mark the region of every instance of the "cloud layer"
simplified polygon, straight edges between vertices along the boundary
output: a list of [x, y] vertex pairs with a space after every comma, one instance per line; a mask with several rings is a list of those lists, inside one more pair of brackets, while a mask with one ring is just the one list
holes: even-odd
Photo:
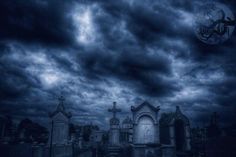
[[[235, 107], [234, 102], [236, 95], [236, 76], [235, 65], [236, 57], [235, 52], [236, 38], [234, 32], [230, 39], [223, 44], [215, 45], [207, 45], [198, 40], [195, 35], [193, 25], [196, 7], [204, 2], [182, 0], [177, 2], [173, 0], [163, 1], [144, 0], [136, 1], [128, 0], [116, 1], [94, 1], [32, 0], [27, 2], [20, 2], [13, 0], [0, 2], [0, 17], [1, 21], [0, 30], [0, 69], [1, 73], [0, 84], [0, 107], [2, 114], [11, 114], [18, 118], [29, 117], [43, 122], [47, 121], [48, 112], [53, 110], [57, 104], [57, 98], [62, 91], [66, 99], [66, 108], [73, 113], [73, 121], [81, 123], [88, 123], [92, 122], [102, 126], [107, 123], [110, 115], [106, 110], [111, 106], [113, 101], [117, 101], [124, 115], [129, 113], [131, 105], [136, 105], [147, 99], [153, 104], [161, 106], [162, 112], [173, 111], [176, 105], [180, 106], [185, 114], [189, 116], [194, 124], [202, 124], [207, 122], [209, 114], [214, 111], [220, 112], [222, 122], [231, 122], [235, 116]], [[232, 11], [236, 11], [234, 1], [221, 1], [230, 7]]]

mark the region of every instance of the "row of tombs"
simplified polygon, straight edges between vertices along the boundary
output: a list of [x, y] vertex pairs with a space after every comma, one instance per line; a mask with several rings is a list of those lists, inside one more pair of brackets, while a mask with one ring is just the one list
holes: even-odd
[[[137, 106], [131, 106], [132, 118], [127, 117], [120, 126], [120, 121], [116, 114], [121, 111], [121, 109], [117, 109], [115, 101], [112, 108], [107, 110], [113, 114], [110, 120], [110, 127], [108, 132], [109, 136], [109, 142], [107, 146], [107, 151], [106, 156], [111, 157], [117, 157], [121, 156], [120, 149], [126, 147], [131, 147], [131, 156], [136, 157], [167, 157], [186, 156], [191, 149], [190, 140], [190, 124], [188, 118], [183, 114], [177, 105], [175, 112], [167, 113], [163, 113], [159, 119], [158, 115], [160, 108], [159, 106], [155, 107], [146, 101], [141, 104]], [[49, 144], [54, 146], [59, 145], [65, 144], [68, 139], [70, 118], [71, 118], [71, 114], [65, 111], [65, 106], [64, 108], [63, 102], [60, 102], [57, 108], [54, 112], [50, 114], [51, 120], [51, 130]]]

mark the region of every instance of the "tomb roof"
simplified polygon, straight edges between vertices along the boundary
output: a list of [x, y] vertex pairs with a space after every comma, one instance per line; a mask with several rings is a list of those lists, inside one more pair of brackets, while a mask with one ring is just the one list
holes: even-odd
[[156, 111], [159, 111], [160, 109], [160, 107], [159, 106], [155, 107], [148, 102], [149, 101], [144, 101], [143, 103], [136, 107], [135, 106], [131, 106], [131, 111], [137, 111], [143, 107], [144, 106], [148, 106], [152, 109]]

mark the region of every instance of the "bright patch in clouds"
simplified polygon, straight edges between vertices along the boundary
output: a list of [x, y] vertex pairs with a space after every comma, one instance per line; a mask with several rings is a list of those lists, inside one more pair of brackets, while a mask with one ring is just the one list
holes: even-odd
[[29, 53], [25, 59], [27, 59], [29, 63], [32, 63], [25, 69], [29, 72], [34, 76], [37, 76], [41, 82], [45, 87], [50, 87], [57, 86], [60, 82], [63, 77], [62, 73], [57, 67], [56, 63], [48, 57], [42, 52], [35, 53], [37, 52], [33, 53]]
[[185, 11], [179, 10], [179, 13], [181, 18], [180, 22], [184, 24], [186, 25], [184, 26], [187, 26], [192, 27], [192, 26], [194, 22], [194, 15], [191, 13]]
[[41, 73], [41, 78], [45, 84], [50, 85], [56, 84], [59, 80], [59, 76], [55, 75], [57, 74], [51, 73], [43, 73], [42, 75]]
[[79, 7], [75, 9], [75, 11], [72, 16], [77, 30], [76, 38], [79, 43], [86, 44], [93, 42], [94, 42], [95, 38], [95, 30], [92, 19], [92, 13], [91, 8], [87, 7], [83, 8], [81, 7]]

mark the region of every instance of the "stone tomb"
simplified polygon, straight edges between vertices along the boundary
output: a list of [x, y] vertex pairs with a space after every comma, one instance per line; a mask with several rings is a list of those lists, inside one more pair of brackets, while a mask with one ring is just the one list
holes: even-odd
[[191, 150], [190, 139], [190, 124], [188, 119], [181, 111], [179, 106], [177, 106], [176, 109], [176, 111], [171, 113], [163, 113], [161, 117], [160, 122], [161, 143], [164, 144], [171, 145], [175, 147], [177, 153], [180, 152], [180, 153], [189, 151]]
[[59, 103], [55, 111], [51, 113], [49, 113], [49, 115], [51, 119], [50, 129], [50, 133], [49, 144], [58, 145], [67, 144], [69, 140], [69, 124], [71, 116], [71, 113], [65, 111], [65, 108], [63, 103], [65, 99], [64, 98], [62, 95], [59, 99]]
[[160, 143], [159, 136], [159, 128], [158, 113], [160, 109], [159, 106], [155, 107], [148, 103], [149, 102], [145, 102], [143, 103], [137, 107], [131, 106], [131, 110], [133, 114], [133, 157], [161, 157]]

